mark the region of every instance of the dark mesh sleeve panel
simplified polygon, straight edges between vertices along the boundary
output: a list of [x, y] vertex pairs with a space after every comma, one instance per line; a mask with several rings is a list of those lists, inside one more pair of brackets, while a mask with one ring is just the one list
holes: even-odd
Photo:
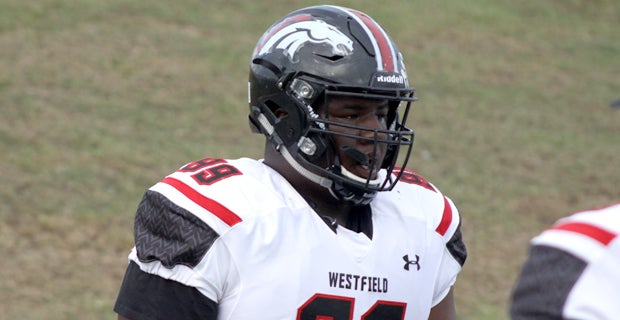
[[510, 314], [513, 320], [543, 320], [562, 319], [562, 313], [567, 297], [587, 265], [584, 261], [572, 255], [558, 249], [546, 246], [532, 246], [528, 259], [524, 264], [511, 296]]
[[451, 238], [446, 245], [449, 252], [460, 265], [463, 266], [466, 260], [467, 256], [467, 252], [466, 247], [462, 239], [461, 228], [460, 229], [460, 222], [453, 236]]
[[171, 268], [175, 265], [182, 264], [191, 267], [195, 267], [219, 235], [205, 223], [190, 212], [178, 206], [159, 193], [149, 190], [145, 194], [138, 208], [135, 220], [134, 230], [135, 242], [138, 258], [142, 261], [146, 262], [158, 260], [166, 267]]
[[189, 287], [177, 282], [169, 280], [143, 272], [135, 262], [131, 262], [128, 267], [114, 307], [115, 312], [131, 320], [150, 320], [191, 319], [213, 320], [217, 319], [217, 303], [204, 296], [195, 288]]

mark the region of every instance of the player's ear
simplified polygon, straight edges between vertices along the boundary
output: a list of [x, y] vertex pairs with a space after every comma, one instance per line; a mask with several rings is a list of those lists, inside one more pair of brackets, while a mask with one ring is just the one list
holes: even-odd
[[287, 113], [284, 109], [280, 108], [277, 108], [274, 113], [277, 118], [280, 119], [288, 115], [288, 111]]

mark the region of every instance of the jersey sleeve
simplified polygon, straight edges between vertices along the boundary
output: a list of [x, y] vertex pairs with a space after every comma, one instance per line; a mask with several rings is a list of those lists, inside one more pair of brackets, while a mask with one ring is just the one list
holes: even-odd
[[620, 257], [620, 243], [617, 238], [620, 233], [620, 204], [604, 208], [580, 212], [561, 219], [531, 240], [529, 255], [514, 286], [510, 302], [510, 313], [513, 320], [538, 319], [609, 319], [616, 318], [620, 311], [617, 299], [620, 293]]
[[447, 197], [443, 195], [444, 201], [444, 209], [443, 209], [441, 221], [435, 230], [439, 234], [443, 237], [446, 242], [446, 250], [455, 261], [462, 267], [466, 261], [467, 255], [467, 250], [462, 238], [461, 225], [461, 218], [457, 208], [451, 200]]
[[524, 320], [535, 319], [548, 320], [563, 319], [563, 309], [570, 292], [586, 266], [585, 262], [572, 255], [553, 247], [540, 245], [531, 247], [528, 259], [523, 266], [512, 293], [510, 307], [510, 314], [513, 320]]
[[461, 225], [461, 219], [458, 210], [454, 204], [448, 197], [441, 195], [443, 198], [443, 210], [441, 214], [441, 219], [436, 223], [435, 231], [441, 238], [444, 245], [442, 261], [439, 268], [439, 272], [433, 299], [433, 306], [437, 305], [448, 294], [449, 290], [453, 287], [460, 272], [467, 258], [467, 252], [465, 244], [462, 238]]
[[146, 192], [137, 209], [134, 225], [134, 248], [129, 256], [130, 263], [115, 305], [115, 312], [133, 319], [215, 319], [217, 312], [217, 301], [222, 296], [223, 284], [227, 279], [226, 256], [219, 254], [217, 262], [213, 263], [214, 259], [207, 259], [212, 251], [223, 251], [214, 244], [220, 235], [216, 229], [202, 219], [195, 213], [175, 203], [171, 199], [175, 199], [175, 189], [160, 182]]
[[[467, 258], [467, 250], [462, 237], [461, 226], [461, 216], [456, 206], [450, 198], [442, 194], [438, 188], [417, 173], [408, 169], [400, 169], [396, 172], [402, 176], [397, 187], [398, 189], [392, 201], [397, 202], [402, 211], [415, 216], [425, 221], [428, 226], [428, 232], [433, 234], [433, 239], [438, 239], [433, 250], [436, 250], [439, 264], [434, 287], [432, 306], [435, 306], [443, 300], [454, 284]], [[408, 195], [405, 197], [398, 197], [400, 193]]]
[[137, 210], [134, 226], [134, 236], [137, 258], [142, 262], [156, 261], [166, 268], [171, 268], [177, 265], [184, 265], [190, 268], [195, 267], [206, 252], [212, 245], [218, 235], [211, 227], [187, 210], [177, 205], [161, 194], [149, 189], [144, 196]]

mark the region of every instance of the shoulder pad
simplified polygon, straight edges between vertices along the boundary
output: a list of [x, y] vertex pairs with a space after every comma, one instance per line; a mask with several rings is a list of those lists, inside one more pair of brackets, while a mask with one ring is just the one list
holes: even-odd
[[189, 211], [178, 206], [156, 191], [148, 190], [139, 205], [136, 216], [134, 228], [135, 244], [138, 258], [143, 262], [160, 261], [167, 269], [179, 264], [195, 267], [204, 255], [212, 245], [219, 235], [209, 226]]

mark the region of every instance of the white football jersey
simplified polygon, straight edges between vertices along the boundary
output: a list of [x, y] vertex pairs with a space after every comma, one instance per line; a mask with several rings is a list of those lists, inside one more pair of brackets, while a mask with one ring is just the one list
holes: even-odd
[[[155, 204], [164, 200], [173, 203], [166, 206], [150, 205], [149, 214], [139, 215], [136, 221], [136, 245], [129, 256], [143, 271], [193, 287], [218, 305], [219, 319], [418, 319], [427, 319], [431, 308], [442, 300], [454, 284], [466, 256], [460, 233], [460, 217], [454, 204], [431, 184], [412, 172], [405, 171], [402, 179], [391, 192], [379, 192], [371, 204], [372, 220], [372, 240], [363, 232], [355, 232], [338, 225], [334, 230], [321, 218], [283, 177], [260, 161], [245, 158], [233, 160], [207, 158], [187, 165], [151, 187], [146, 196]], [[158, 220], [165, 215], [170, 218]]]
[[513, 294], [511, 312], [513, 319], [591, 319], [604, 320], [619, 319], [620, 315], [620, 235], [620, 203], [601, 209], [580, 212], [559, 220], [556, 224], [531, 240], [532, 247], [529, 259], [524, 266], [520, 277], [516, 284]]

